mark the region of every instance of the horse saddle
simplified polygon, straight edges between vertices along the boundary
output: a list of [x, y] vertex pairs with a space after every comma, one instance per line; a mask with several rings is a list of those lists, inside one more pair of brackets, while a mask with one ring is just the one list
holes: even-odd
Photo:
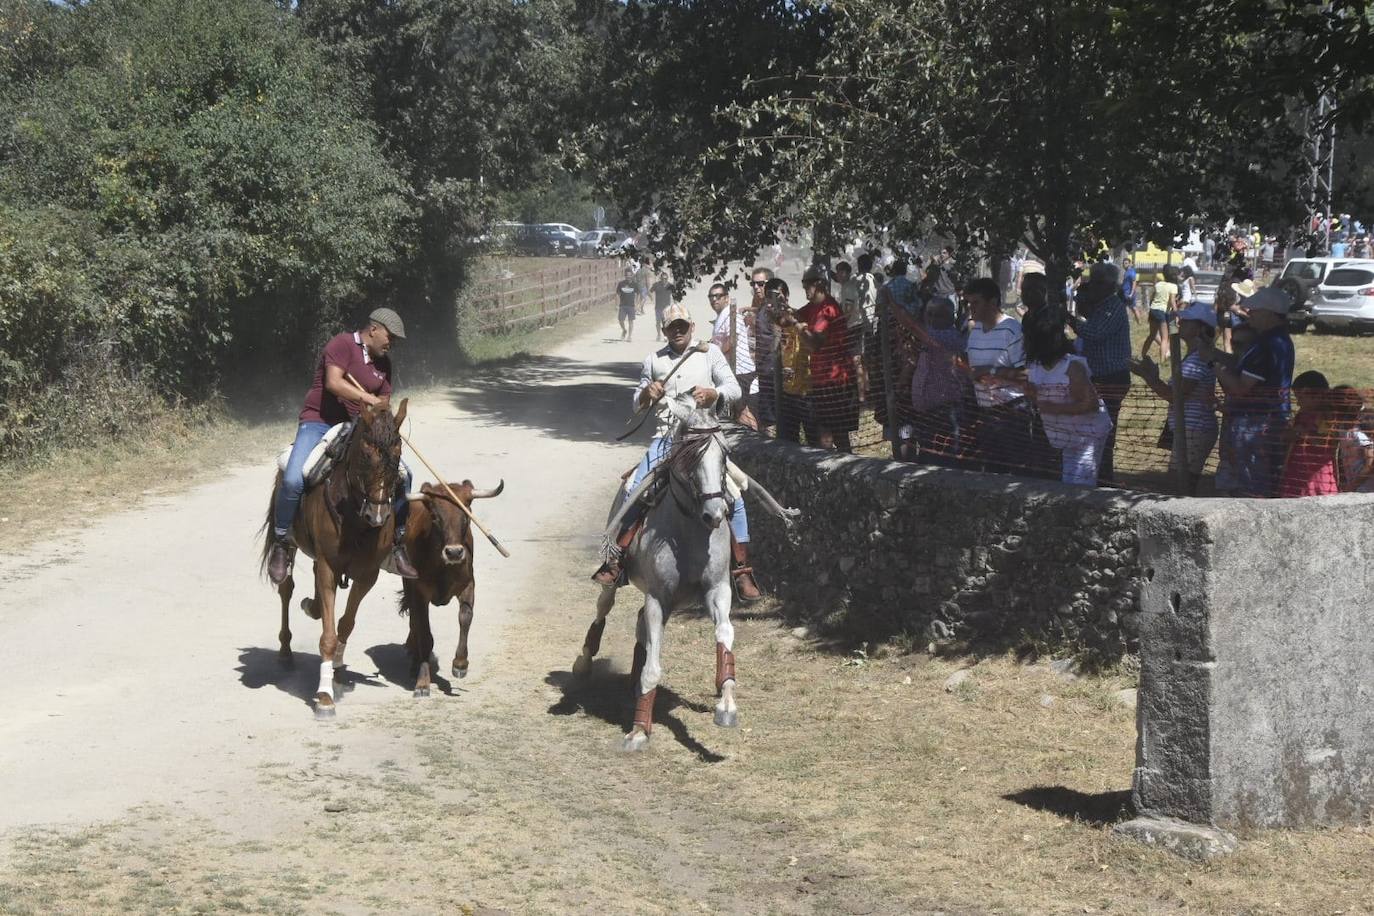
[[[303, 475], [307, 489], [320, 483], [343, 455], [353, 426], [352, 420], [332, 426], [311, 452], [305, 461]], [[279, 469], [284, 472], [289, 462], [293, 446], [288, 445], [279, 455], [277, 461]]]

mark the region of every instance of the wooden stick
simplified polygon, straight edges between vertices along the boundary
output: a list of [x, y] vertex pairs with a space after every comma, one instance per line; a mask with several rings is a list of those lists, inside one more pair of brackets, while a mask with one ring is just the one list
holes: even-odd
[[[468, 517], [473, 524], [483, 533], [503, 557], [510, 558], [510, 554], [488, 529], [484, 526], [467, 505], [461, 500], [457, 496], [437, 470], [430, 464], [408, 438], [398, 430], [398, 434], [402, 440], [436, 479], [439, 485], [443, 487], [450, 498]], [[344, 377], [348, 382], [356, 387], [360, 392], [367, 393], [365, 389], [347, 372]]]
[[[701, 341], [694, 344], [686, 350], [661, 383], [666, 387], [667, 383], [685, 363], [690, 356], [697, 353], [705, 353], [709, 351], [709, 341]], [[632, 422], [637, 416], [639, 422], [626, 432], [616, 437], [616, 441], [622, 441], [637, 432], [651, 413], [653, 408], [662, 398], [658, 398], [637, 409], [636, 414], [631, 418]]]

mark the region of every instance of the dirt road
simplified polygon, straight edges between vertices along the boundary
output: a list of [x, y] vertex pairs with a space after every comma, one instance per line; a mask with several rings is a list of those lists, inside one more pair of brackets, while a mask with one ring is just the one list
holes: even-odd
[[[624, 596], [609, 623], [598, 668], [585, 684], [568, 674], [592, 611], [596, 537], [615, 478], [638, 457], [640, 446], [610, 444], [628, 412], [630, 383], [651, 336], [627, 345], [597, 316], [584, 337], [552, 353], [414, 399], [412, 437], [449, 474], [508, 489], [481, 512], [514, 555], [505, 561], [479, 538], [472, 674], [419, 701], [411, 697], [392, 577], [366, 599], [350, 648], [351, 685], [333, 722], [315, 722], [308, 705], [316, 674], [317, 624], [295, 613], [295, 669], [277, 664], [275, 594], [256, 576], [257, 539], [271, 472], [258, 454], [202, 486], [102, 520], [62, 541], [0, 560], [0, 913], [214, 912], [321, 913], [465, 912], [581, 913], [1260, 912], [1358, 911], [1373, 878], [1374, 842], [1363, 830], [1251, 837], [1237, 857], [1181, 878], [1177, 860], [1112, 838], [1108, 826], [1123, 814], [1134, 740], [1133, 714], [1110, 700], [1124, 679], [1063, 681], [1040, 666], [826, 647], [792, 631], [771, 606], [736, 614], [742, 728], [722, 731], [711, 724], [714, 661], [709, 621], [689, 613], [669, 623], [653, 748], [641, 756], [616, 750], [629, 712], [626, 670], [633, 640], [633, 598]], [[441, 660], [457, 641], [456, 606], [434, 615]], [[952, 671], [972, 664], [972, 676], [951, 693], [942, 686]]]

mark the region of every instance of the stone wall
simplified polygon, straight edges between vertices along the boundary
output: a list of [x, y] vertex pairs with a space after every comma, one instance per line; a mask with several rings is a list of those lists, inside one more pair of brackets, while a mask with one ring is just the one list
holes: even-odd
[[753, 560], [766, 584], [795, 611], [811, 618], [826, 631], [877, 641], [903, 632], [927, 640], [968, 642], [993, 650], [1030, 645], [1090, 652], [1111, 660], [1135, 649], [1139, 625], [1140, 570], [1136, 510], [1145, 497], [1015, 478], [925, 467], [823, 452], [738, 432], [733, 438], [732, 457], [785, 504], [802, 509], [801, 536], [789, 544], [777, 520], [752, 510]]
[[1151, 497], [825, 453], [738, 432], [732, 434], [732, 458], [781, 500], [804, 513], [790, 543], [776, 520], [751, 507], [754, 559], [763, 580], [793, 609], [850, 638], [879, 640], [901, 631], [1000, 650], [1030, 643], [1053, 650], [1087, 651], [1110, 658], [1138, 651], [1141, 665], [1134, 799], [1140, 812], [1225, 827], [1366, 823], [1374, 806], [1374, 494], [1268, 501]]

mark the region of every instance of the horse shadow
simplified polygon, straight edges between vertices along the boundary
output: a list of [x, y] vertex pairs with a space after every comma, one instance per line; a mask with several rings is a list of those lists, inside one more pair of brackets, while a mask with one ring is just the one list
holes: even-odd
[[[407, 691], [413, 691], [415, 680], [408, 648], [403, 644], [393, 643], [374, 646], [365, 650], [365, 654], [372, 660], [380, 676], [388, 682]], [[431, 669], [431, 684], [446, 696], [454, 697], [465, 691], [456, 690], [450, 680], [440, 674], [441, 665], [433, 665]]]
[[[320, 657], [316, 654], [294, 653], [292, 663], [282, 663], [277, 650], [263, 647], [248, 647], [239, 649], [237, 672], [242, 686], [255, 690], [270, 686], [298, 699], [312, 708], [319, 683], [319, 667]], [[342, 677], [336, 681], [336, 692], [343, 695], [360, 685], [378, 687], [383, 686], [374, 675], [367, 675], [347, 669]]]
[[[608, 660], [596, 659], [591, 674], [581, 678], [566, 670], [552, 670], [547, 675], [544, 682], [560, 690], [563, 696], [546, 711], [552, 716], [570, 716], [580, 712], [624, 730], [632, 716], [631, 686], [627, 675], [613, 670]], [[680, 707], [699, 714], [710, 714], [713, 707], [688, 700], [668, 687], [660, 685], [655, 699], [654, 720], [656, 728], [667, 729], [678, 743], [706, 763], [718, 763], [726, 760], [725, 756], [709, 749], [692, 735], [686, 723], [672, 712]]]

